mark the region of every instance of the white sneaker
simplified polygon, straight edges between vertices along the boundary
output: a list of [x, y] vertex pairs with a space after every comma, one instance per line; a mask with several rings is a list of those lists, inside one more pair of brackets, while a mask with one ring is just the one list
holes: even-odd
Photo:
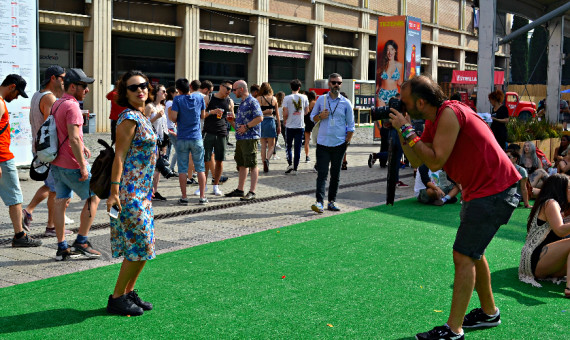
[[275, 154], [272, 156], [272, 160], [278, 160], [281, 158]]
[[219, 189], [217, 185], [213, 187], [213, 194], [216, 196], [222, 196], [223, 194], [223, 192]]
[[[200, 196], [200, 189], [198, 188], [194, 193], [195, 194], [193, 195]], [[205, 192], [207, 192], [207, 185], [205, 188]]]
[[74, 224], [75, 222], [74, 220], [70, 218], [66, 215], [65, 216], [65, 224]]

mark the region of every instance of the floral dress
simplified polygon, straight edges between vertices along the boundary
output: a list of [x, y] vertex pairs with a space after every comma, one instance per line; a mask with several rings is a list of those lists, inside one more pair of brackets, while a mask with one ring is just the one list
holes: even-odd
[[150, 122], [141, 112], [127, 108], [120, 116], [117, 122], [117, 126], [127, 119], [135, 121], [137, 125], [133, 139], [124, 161], [124, 165], [120, 183], [119, 195], [122, 209], [117, 219], [111, 218], [111, 242], [112, 256], [116, 258], [122, 256], [131, 261], [143, 261], [153, 259], [155, 255], [154, 216], [151, 202], [152, 192], [152, 180], [155, 168], [157, 151], [156, 147], [157, 137]]

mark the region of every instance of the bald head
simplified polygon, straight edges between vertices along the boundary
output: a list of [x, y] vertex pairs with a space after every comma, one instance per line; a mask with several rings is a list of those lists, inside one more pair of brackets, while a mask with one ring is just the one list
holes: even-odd
[[234, 83], [232, 87], [235, 94], [238, 98], [244, 99], [249, 95], [247, 83], [243, 80], [239, 80]]

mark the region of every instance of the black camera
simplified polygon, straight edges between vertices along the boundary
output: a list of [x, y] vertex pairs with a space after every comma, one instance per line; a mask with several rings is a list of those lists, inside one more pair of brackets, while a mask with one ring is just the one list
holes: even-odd
[[402, 105], [403, 107], [401, 100], [400, 100], [396, 98], [391, 98], [388, 103], [388, 106], [373, 108], [371, 114], [372, 120], [375, 121], [389, 119], [389, 115], [391, 112], [391, 107], [399, 112], [402, 112]]

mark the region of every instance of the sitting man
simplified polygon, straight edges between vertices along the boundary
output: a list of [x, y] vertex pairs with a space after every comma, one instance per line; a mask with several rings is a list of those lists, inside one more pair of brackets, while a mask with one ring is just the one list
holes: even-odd
[[529, 199], [530, 197], [528, 189], [530, 187], [530, 183], [528, 181], [528, 174], [527, 170], [519, 165], [518, 164], [520, 160], [520, 153], [512, 149], [507, 149], [506, 153], [509, 158], [521, 176], [522, 178], [518, 181], [517, 186], [517, 194], [521, 196], [524, 203], [524, 208], [533, 208], [529, 203]]
[[444, 170], [440, 170], [433, 172], [424, 164], [419, 167], [416, 173], [416, 177], [414, 189], [418, 201], [425, 204], [431, 204], [437, 206], [441, 206], [445, 204], [452, 204], [457, 202], [456, 196], [460, 191], [458, 187], [447, 175]]

